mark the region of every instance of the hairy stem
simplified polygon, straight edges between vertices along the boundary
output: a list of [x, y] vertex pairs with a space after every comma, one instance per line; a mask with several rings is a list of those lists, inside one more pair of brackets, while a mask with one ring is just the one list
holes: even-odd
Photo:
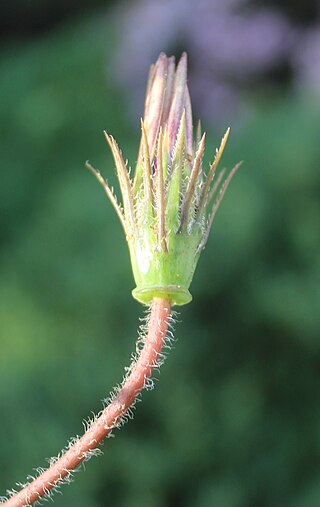
[[151, 307], [151, 311], [147, 335], [142, 349], [137, 360], [132, 366], [129, 374], [114, 398], [104, 409], [101, 414], [77, 442], [73, 445], [56, 461], [46, 470], [20, 491], [3, 503], [1, 507], [26, 507], [32, 504], [47, 494], [70, 476], [71, 472], [78, 467], [114, 428], [132, 405], [143, 388], [153, 369], [157, 364], [159, 356], [165, 342], [171, 308], [170, 302], [166, 299], [154, 298]]

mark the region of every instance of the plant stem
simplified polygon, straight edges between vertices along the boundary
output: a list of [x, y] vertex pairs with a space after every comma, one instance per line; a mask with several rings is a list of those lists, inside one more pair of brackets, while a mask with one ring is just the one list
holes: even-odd
[[71, 472], [78, 467], [114, 428], [132, 405], [143, 388], [157, 362], [165, 341], [171, 308], [169, 300], [161, 298], [154, 298], [151, 307], [151, 311], [147, 335], [142, 349], [137, 360], [133, 365], [128, 376], [114, 398], [78, 441], [73, 445], [51, 466], [20, 491], [3, 503], [1, 507], [27, 507], [47, 494], [70, 476]]

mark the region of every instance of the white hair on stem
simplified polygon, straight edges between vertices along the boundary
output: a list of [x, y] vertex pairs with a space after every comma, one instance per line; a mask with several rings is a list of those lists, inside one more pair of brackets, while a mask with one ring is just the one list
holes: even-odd
[[[129, 366], [125, 367], [125, 372], [121, 383], [112, 390], [108, 397], [102, 400], [103, 408], [97, 415], [93, 413], [86, 419], [82, 422], [85, 433], [90, 433], [91, 429], [94, 424], [103, 413], [104, 409], [112, 403], [125, 384], [136, 365], [144, 346], [148, 333], [148, 329], [150, 321], [150, 307], [148, 307], [144, 316], [140, 318], [140, 322], [136, 344], [136, 352], [131, 354], [131, 362]], [[34, 469], [35, 475], [28, 475], [25, 482], [16, 482], [17, 490], [13, 488], [6, 491], [6, 496], [0, 496], [0, 505], [3, 504], [29, 485], [51, 467], [67, 452], [72, 448], [76, 449], [80, 441], [80, 436], [77, 435], [70, 438], [67, 444], [57, 455], [46, 459], [48, 463], [48, 468], [38, 467]], [[64, 469], [66, 474], [63, 478], [61, 475], [51, 488], [43, 487], [44, 495], [33, 503], [40, 505], [44, 501], [53, 500], [54, 493], [60, 493], [61, 486], [72, 483], [74, 474], [84, 468], [87, 461], [93, 457], [103, 454], [100, 446], [80, 454], [83, 460], [74, 470]], [[173, 327], [177, 320], [177, 312], [173, 312], [168, 315], [166, 323], [168, 327], [167, 330], [162, 351], [156, 354], [157, 359], [147, 366], [152, 366], [152, 372], [159, 373], [160, 368], [164, 362], [168, 352], [172, 347], [175, 340], [173, 333]], [[114, 436], [112, 432], [115, 429], [120, 429], [129, 419], [133, 419], [136, 404], [141, 400], [141, 393], [143, 389], [150, 390], [154, 388], [154, 382], [156, 379], [145, 375], [142, 389], [137, 394], [133, 402], [128, 408], [110, 428], [110, 433], [106, 436], [109, 438]], [[30, 507], [30, 500], [27, 495], [23, 507]], [[92, 442], [96, 441], [93, 437]]]

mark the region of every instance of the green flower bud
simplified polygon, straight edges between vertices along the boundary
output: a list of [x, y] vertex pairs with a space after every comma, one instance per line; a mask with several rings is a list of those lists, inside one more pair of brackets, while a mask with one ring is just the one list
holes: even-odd
[[144, 118], [141, 122], [142, 134], [138, 158], [133, 180], [115, 140], [105, 132], [105, 137], [111, 149], [114, 159], [122, 196], [122, 205], [118, 204], [117, 200], [108, 184], [97, 170], [87, 163], [87, 167], [92, 171], [103, 186], [119, 217], [126, 235], [136, 287], [132, 293], [137, 300], [148, 305], [155, 296], [169, 298], [172, 304], [182, 305], [190, 302], [192, 298], [189, 289], [199, 256], [206, 243], [214, 216], [230, 181], [240, 164], [238, 164], [224, 180], [225, 171], [221, 171], [213, 184], [213, 180], [229, 134], [229, 128], [224, 136], [206, 175], [203, 170], [202, 163], [205, 146], [205, 135], [198, 126], [197, 139], [193, 141], [192, 113], [187, 81], [187, 56], [183, 54], [176, 68], [174, 57], [168, 57], [162, 53], [150, 70], [145, 103]]

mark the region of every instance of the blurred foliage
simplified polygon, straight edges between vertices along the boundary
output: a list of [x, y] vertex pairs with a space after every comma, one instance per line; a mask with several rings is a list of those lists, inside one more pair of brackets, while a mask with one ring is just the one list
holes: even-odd
[[86, 0], [32, 0], [27, 2], [24, 0], [2, 0], [0, 6], [0, 39], [19, 39], [32, 38], [37, 33], [47, 32], [63, 23], [69, 18], [75, 19], [95, 10], [100, 6], [105, 8], [110, 5], [114, 4], [116, 0], [92, 0], [89, 2]]
[[[138, 404], [135, 419], [104, 445], [105, 456], [92, 460], [73, 485], [55, 497], [55, 505], [143, 507], [318, 507], [320, 500], [320, 429], [319, 332], [320, 242], [319, 103], [310, 98], [272, 93], [254, 97], [255, 112], [242, 129], [232, 134], [224, 161], [229, 167], [242, 157], [246, 162], [232, 184], [217, 217], [208, 246], [203, 253], [191, 289], [195, 301], [183, 309], [176, 325], [177, 342], [164, 367], [154, 392], [143, 394], [143, 403]], [[139, 135], [139, 121], [135, 133], [128, 124], [121, 96], [108, 80], [108, 56], [113, 51], [113, 31], [107, 19], [91, 18], [25, 45], [8, 48], [0, 54], [0, 118], [2, 175], [0, 187], [1, 266], [0, 303], [1, 338], [0, 377], [1, 434], [0, 443], [0, 495], [38, 466], [45, 466], [44, 456], [56, 455], [70, 436], [82, 432], [81, 420], [102, 407], [100, 401], [119, 380], [133, 350], [141, 307], [129, 296], [133, 283], [123, 232], [99, 185], [83, 166], [87, 158], [115, 183], [112, 159], [101, 134], [104, 127], [116, 137], [127, 158], [134, 164]], [[213, 152], [223, 132], [208, 132]]]

